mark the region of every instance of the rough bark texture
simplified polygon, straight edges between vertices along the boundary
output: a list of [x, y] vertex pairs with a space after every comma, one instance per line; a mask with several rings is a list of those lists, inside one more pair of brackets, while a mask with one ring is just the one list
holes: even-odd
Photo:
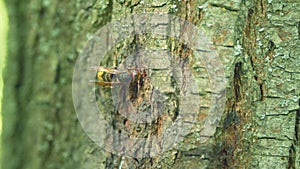
[[[300, 4], [297, 0], [282, 2], [278, 0], [244, 0], [240, 2], [223, 0], [216, 1], [212, 0], [150, 1], [121, 0], [117, 1], [110, 0], [46, 1], [32, 0], [28, 2], [15, 0], [7, 1], [10, 19], [9, 50], [4, 79], [3, 121], [2, 148], [2, 168], [9, 169], [17, 169], [28, 168], [32, 169], [45, 168], [118, 168], [121, 163], [123, 168], [276, 168], [300, 168], [299, 127], [300, 112], [299, 108], [300, 102], [300, 63], [299, 59], [300, 51]], [[224, 65], [227, 81], [227, 100], [222, 119], [213, 138], [205, 143], [200, 143], [197, 128], [180, 144], [169, 151], [152, 158], [137, 159], [129, 157], [120, 157], [105, 151], [92, 142], [80, 127], [73, 105], [71, 88], [73, 68], [77, 57], [87, 39], [99, 28], [115, 18], [119, 18], [127, 14], [149, 12], [168, 13], [176, 15], [189, 21], [201, 28], [213, 43]], [[183, 48], [178, 42], [169, 46], [170, 50], [184, 58], [181, 52]], [[146, 43], [145, 39], [140, 39], [141, 43]]]

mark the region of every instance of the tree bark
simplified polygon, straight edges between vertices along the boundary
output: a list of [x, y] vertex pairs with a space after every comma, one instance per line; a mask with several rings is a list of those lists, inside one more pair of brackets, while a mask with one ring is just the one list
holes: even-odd
[[[262, 0], [220, 1], [208, 0], [154, 1], [101, 0], [87, 1], [42, 1], [32, 0], [28, 2], [12, 0], [7, 1], [10, 22], [8, 58], [4, 74], [4, 87], [2, 116], [3, 122], [2, 145], [2, 168], [8, 169], [37, 168], [138, 168], [290, 168], [300, 168], [299, 130], [300, 108], [300, 62], [299, 58], [300, 28], [300, 4], [296, 1]], [[214, 135], [203, 143], [199, 140], [201, 131], [196, 127], [202, 124], [201, 118], [206, 117], [207, 107], [201, 107], [198, 121], [189, 135], [175, 147], [154, 157], [139, 158], [115, 155], [102, 149], [87, 136], [79, 124], [72, 100], [72, 76], [76, 59], [89, 37], [106, 24], [125, 15], [143, 13], [143, 12], [168, 13], [187, 20], [197, 26], [206, 34], [223, 63], [226, 77], [226, 104]], [[188, 59], [186, 66], [196, 69], [197, 60], [192, 51], [179, 42], [162, 39], [158, 44], [166, 44], [168, 49], [181, 58], [173, 60], [179, 62]], [[147, 35], [133, 38], [132, 42], [123, 44], [128, 52], [137, 46], [126, 46], [126, 44], [151, 46], [156, 40], [147, 39]], [[198, 79], [209, 80], [205, 68], [194, 74]], [[139, 127], [160, 133], [161, 122], [156, 121], [150, 129], [144, 126]], [[208, 96], [214, 93], [209, 90], [202, 90], [202, 96]], [[166, 119], [176, 118], [175, 109]], [[116, 123], [117, 115], [111, 115], [112, 120], [111, 125]], [[133, 131], [137, 131], [137, 126], [131, 125]], [[121, 50], [115, 49], [117, 53]]]

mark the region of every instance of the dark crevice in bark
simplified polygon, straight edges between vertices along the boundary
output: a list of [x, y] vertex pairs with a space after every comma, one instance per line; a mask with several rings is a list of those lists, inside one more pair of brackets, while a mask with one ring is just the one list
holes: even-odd
[[[237, 106], [233, 99], [232, 101], [227, 101], [226, 106], [227, 111], [226, 109], [227, 114], [223, 121], [223, 126], [219, 128], [218, 127], [219, 132], [223, 134], [220, 137], [220, 142], [213, 147], [211, 153], [213, 153], [207, 157], [215, 157], [210, 159], [209, 159], [211, 166], [208, 168], [230, 168], [236, 166], [239, 162], [235, 158], [235, 154], [237, 149], [240, 145], [239, 140], [240, 134], [239, 127], [236, 126], [242, 125], [240, 124], [241, 120], [239, 117], [239, 111], [237, 111]], [[216, 157], [215, 154], [220, 154]], [[218, 161], [218, 163], [215, 162]]]
[[111, 154], [111, 156], [110, 157], [106, 159], [106, 168], [105, 166], [106, 169], [117, 168], [117, 166], [114, 166], [113, 162], [117, 160], [114, 158], [118, 157], [118, 156]]
[[153, 6], [155, 5], [150, 6], [153, 8], [161, 8], [167, 5], [167, 2], [163, 3], [164, 4]]
[[280, 99], [281, 98], [282, 99], [284, 97], [274, 96], [268, 95], [264, 97], [274, 99]]
[[188, 7], [190, 2], [187, 0], [185, 4], [185, 11], [184, 9], [185, 13], [185, 20], [190, 21], [192, 21], [188, 18], [191, 17], [189, 15], [189, 11]]
[[[277, 157], [283, 159], [287, 159], [288, 157], [289, 156], [281, 155], [267, 154], [259, 154], [260, 156], [269, 157]], [[252, 154], [255, 155], [259, 155], [257, 154]], [[259, 167], [258, 169], [260, 169]]]
[[288, 113], [286, 114], [267, 114], [266, 117], [275, 117], [278, 116], [276, 117], [281, 116], [288, 116], [290, 114]]
[[233, 85], [234, 91], [235, 101], [236, 103], [240, 101], [241, 99], [241, 76], [242, 66], [242, 62], [239, 62], [235, 64], [234, 74], [234, 78]]
[[286, 168], [291, 169], [295, 169], [295, 152], [296, 152], [294, 144], [292, 144], [289, 151], [289, 152], [288, 167]]
[[261, 97], [260, 100], [263, 101], [264, 97], [264, 93], [263, 84], [261, 84], [263, 83], [259, 84], [260, 89], [260, 93]]
[[92, 9], [93, 8], [97, 1], [98, 0], [94, 0], [91, 4], [86, 7], [85, 10], [87, 10], [87, 11]]
[[176, 151], [175, 154], [175, 156], [173, 161], [174, 165], [179, 158], [180, 160], [181, 155], [181, 152], [180, 151]]
[[[141, 1], [138, 1], [138, 2], [129, 6], [129, 7], [131, 10], [130, 14], [131, 13], [133, 13], [134, 8], [139, 5]], [[130, 1], [130, 5], [131, 3], [133, 1]]]
[[257, 137], [257, 140], [273, 140], [284, 141], [284, 139], [280, 139], [276, 137]]
[[[248, 11], [248, 16], [247, 17], [249, 20], [248, 19], [248, 24], [252, 23], [250, 22], [249, 21], [250, 20], [251, 20], [253, 16], [254, 11], [253, 8], [250, 8]], [[250, 25], [248, 25], [249, 26], [250, 28]]]
[[56, 70], [54, 79], [54, 83], [59, 83], [60, 76], [61, 70], [61, 66], [59, 61], [56, 68]]
[[214, 44], [214, 46], [219, 46], [227, 48], [234, 48], [234, 46], [232, 45], [218, 44]]
[[299, 134], [300, 120], [300, 100], [299, 98], [298, 105], [299, 106], [297, 112], [296, 110], [296, 115], [295, 130], [295, 139], [298, 144], [299, 138]]
[[290, 141], [293, 141], [293, 138], [288, 137], [290, 136], [284, 135], [284, 137]]
[[212, 155], [216, 152], [212, 150], [214, 149], [213, 145], [209, 145], [208, 143], [207, 147], [199, 147], [192, 149], [188, 151], [179, 151], [179, 155], [177, 156], [203, 156], [207, 158], [208, 157], [216, 157]]
[[[258, 89], [260, 93], [261, 97], [259, 97], [257, 101], [261, 102], [266, 94], [265, 87], [262, 81], [262, 61], [261, 56], [256, 54], [254, 49], [258, 48], [257, 41], [257, 25], [260, 24], [262, 17], [264, 13], [265, 7], [262, 1], [256, 1], [251, 8], [244, 3], [245, 8], [241, 7], [239, 12], [241, 16], [236, 24], [236, 40], [239, 40], [243, 49], [241, 54], [235, 62], [232, 83], [233, 93], [233, 97], [227, 100], [226, 107], [226, 111], [227, 115], [224, 119], [223, 124], [223, 129], [219, 129], [222, 134], [220, 137], [220, 145], [216, 145], [216, 152], [220, 154], [219, 159], [214, 159], [209, 161], [214, 161], [218, 160], [222, 163], [213, 168], [238, 168], [242, 166], [246, 168], [251, 160], [251, 155], [249, 152], [251, 149], [251, 136], [249, 136], [249, 140], [242, 140], [245, 136], [252, 133], [250, 130], [252, 127], [245, 131], [245, 127], [250, 124], [253, 124], [253, 113], [251, 109], [252, 105], [251, 104], [252, 96], [246, 95], [254, 92], [251, 81], [254, 79], [258, 85]], [[252, 77], [248, 77], [244, 76], [244, 71], [252, 71], [256, 74]], [[248, 55], [249, 61], [247, 58]]]
[[104, 18], [106, 18], [105, 23], [102, 24], [104, 25], [111, 21], [112, 17], [113, 5], [114, 1], [113, 0], [109, 0], [109, 3], [106, 9], [105, 8]]
[[273, 54], [276, 47], [275, 43], [273, 41], [269, 40], [268, 45], [268, 47], [267, 56], [274, 57], [270, 54]]
[[[253, 71], [255, 71], [252, 57], [250, 57], [250, 61], [251, 65]], [[254, 75], [255, 80], [257, 81], [257, 75]], [[248, 53], [247, 51], [248, 55], [249, 57], [250, 55], [249, 51]]]
[[219, 3], [218, 4], [216, 3], [210, 3], [210, 5], [214, 7], [223, 8], [229, 11], [236, 12], [240, 11], [238, 10], [240, 9], [236, 9], [230, 6], [227, 6], [223, 4]]
[[289, 151], [288, 168], [289, 169], [295, 169], [296, 167], [296, 147], [299, 146], [299, 130], [300, 124], [299, 126], [300, 122], [300, 98], [298, 101], [298, 110], [296, 110], [295, 123], [295, 135]]

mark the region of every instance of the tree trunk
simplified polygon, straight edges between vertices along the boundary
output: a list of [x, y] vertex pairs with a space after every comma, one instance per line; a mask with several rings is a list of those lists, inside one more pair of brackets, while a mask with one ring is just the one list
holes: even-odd
[[[209, 0], [196, 2], [191, 0], [171, 1], [125, 1], [101, 0], [87, 1], [42, 1], [32, 0], [28, 2], [11, 0], [7, 2], [10, 21], [8, 58], [4, 74], [4, 90], [2, 116], [3, 122], [2, 145], [2, 168], [8, 169], [71, 168], [216, 168], [300, 168], [299, 126], [300, 112], [300, 70], [299, 49], [300, 31], [300, 4], [295, 1], [282, 2], [278, 0], [220, 1]], [[184, 139], [169, 150], [154, 156], [140, 157], [113, 154], [99, 146], [83, 130], [77, 117], [72, 98], [72, 77], [75, 64], [80, 52], [85, 50], [84, 45], [97, 30], [113, 20], [132, 14], [139, 14], [144, 12], [170, 14], [179, 17], [192, 23], [203, 32], [211, 43], [210, 48], [200, 50], [216, 51], [223, 65], [226, 79], [226, 100], [224, 110], [219, 110], [222, 116], [211, 119], [219, 123], [206, 128], [204, 118], [211, 118], [208, 109], [214, 107], [206, 105], [214, 94], [213, 90], [202, 88], [195, 92], [202, 97], [197, 119], [189, 134], [184, 135]], [[158, 47], [166, 49], [174, 55], [170, 62], [183, 65], [180, 70], [184, 75], [186, 68], [190, 68], [195, 80], [210, 84], [209, 69], [202, 64], [206, 61], [199, 61], [192, 48], [170, 37], [157, 39], [150, 34], [134, 36], [113, 47], [103, 64], [115, 68], [120, 61], [124, 59], [124, 55], [132, 53], [140, 47], [154, 47], [157, 41]], [[128, 130], [132, 136], [147, 137], [149, 132], [157, 136], [170, 124], [174, 123], [180, 114], [176, 107], [167, 106], [168, 112], [150, 124], [138, 124], [127, 122], [100, 97], [97, 105], [113, 128]], [[169, 78], [172, 90], [165, 90], [171, 103], [180, 104], [181, 92]], [[105, 95], [109, 90], [99, 87], [96, 91], [97, 95]], [[139, 104], [139, 94], [129, 96], [135, 104]], [[159, 84], [160, 78], [153, 73], [153, 84]], [[165, 74], [162, 70], [156, 70], [160, 76]], [[147, 95], [145, 89], [143, 95]]]

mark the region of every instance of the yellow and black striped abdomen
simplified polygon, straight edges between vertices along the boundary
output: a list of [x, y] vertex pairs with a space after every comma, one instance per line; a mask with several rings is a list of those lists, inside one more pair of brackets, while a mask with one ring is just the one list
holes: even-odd
[[97, 77], [99, 81], [106, 82], [111, 82], [113, 77], [113, 74], [102, 71], [98, 71], [100, 72], [97, 72]]

